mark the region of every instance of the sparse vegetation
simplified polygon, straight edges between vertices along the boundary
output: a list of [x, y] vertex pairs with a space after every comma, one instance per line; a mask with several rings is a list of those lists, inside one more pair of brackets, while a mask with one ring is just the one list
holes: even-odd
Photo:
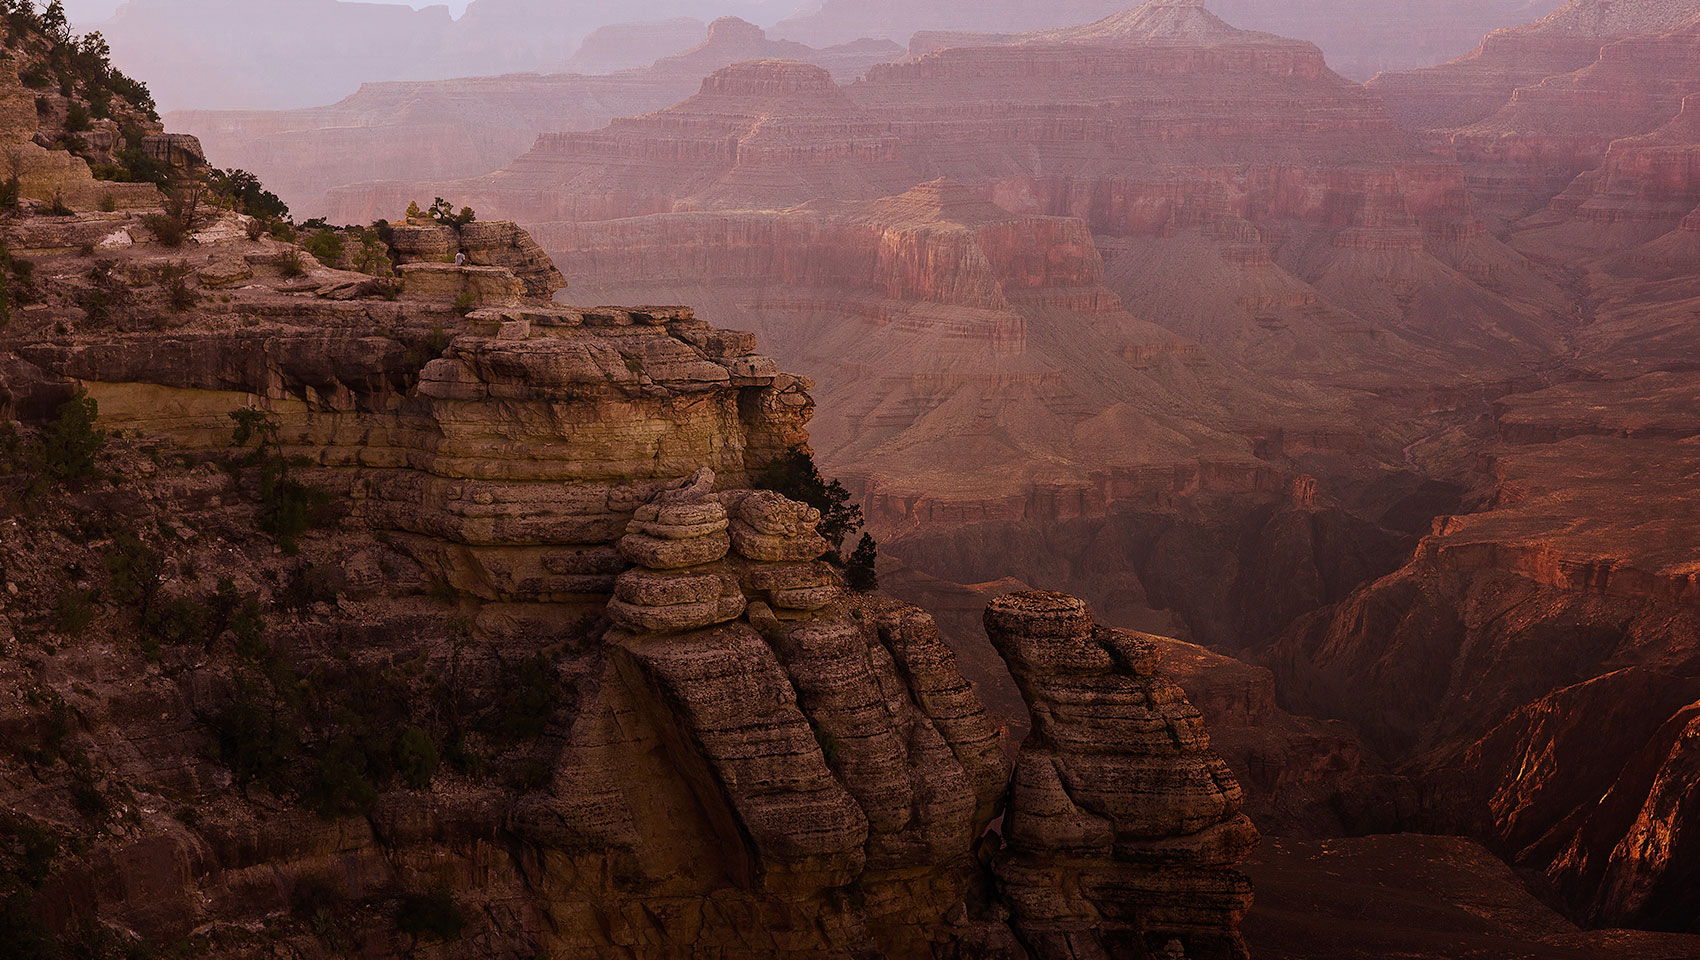
[[456, 298], [453, 304], [454, 311], [459, 315], [464, 317], [471, 313], [476, 307], [477, 303], [476, 295], [470, 290], [463, 290]]
[[189, 286], [189, 279], [193, 274], [193, 268], [185, 261], [177, 261], [166, 266], [162, 272], [162, 281], [165, 288], [167, 303], [171, 310], [181, 313], [194, 307], [199, 300], [199, 295]]
[[311, 464], [307, 458], [283, 454], [279, 440], [280, 424], [272, 415], [253, 409], [240, 409], [229, 413], [234, 423], [233, 446], [247, 452], [232, 462], [233, 471], [249, 474], [256, 488], [261, 507], [260, 528], [273, 537], [287, 555], [297, 553], [299, 535], [329, 519], [330, 495], [323, 490], [294, 477], [294, 470]]
[[95, 401], [85, 394], [79, 394], [61, 406], [54, 421], [27, 456], [40, 480], [48, 484], [67, 485], [86, 480], [98, 474], [97, 458], [106, 444], [107, 434], [95, 426], [98, 416], [98, 407]]
[[[841, 553], [845, 540], [863, 526], [862, 508], [852, 503], [848, 490], [837, 480], [828, 481], [822, 476], [808, 451], [800, 449], [794, 449], [770, 462], [755, 478], [755, 487], [777, 492], [793, 500], [804, 503], [820, 511], [822, 516], [818, 530], [832, 547], [827, 559], [842, 567], [846, 565]], [[864, 537], [868, 552], [864, 562], [871, 568], [877, 549], [871, 537]]]
[[299, 252], [291, 250], [286, 252], [279, 264], [280, 274], [285, 278], [291, 279], [298, 278], [305, 275], [306, 269]]
[[878, 548], [877, 541], [869, 534], [863, 533], [857, 547], [846, 563], [845, 574], [850, 588], [858, 592], [867, 593], [877, 590], [879, 583], [877, 571]]
[[289, 218], [289, 208], [277, 195], [265, 189], [258, 177], [247, 171], [239, 169], [213, 170], [208, 173], [207, 187], [219, 205], [269, 224], [279, 223]]
[[469, 207], [462, 206], [457, 213], [453, 204], [441, 197], [437, 197], [429, 208], [422, 211], [417, 202], [410, 203], [406, 213], [408, 219], [413, 220], [428, 218], [441, 225], [457, 228], [476, 221], [476, 213]]
[[308, 253], [325, 266], [336, 267], [342, 260], [346, 250], [344, 241], [340, 234], [333, 229], [324, 229], [308, 237], [303, 244]]

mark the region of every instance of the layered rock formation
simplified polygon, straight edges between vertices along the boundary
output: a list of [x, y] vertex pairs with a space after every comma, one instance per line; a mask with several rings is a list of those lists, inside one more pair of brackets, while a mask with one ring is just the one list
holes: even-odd
[[[1489, 30], [1521, 24], [1551, 11], [1563, 0], [1497, 0], [1488, 3], [1441, 0], [1406, 0], [1369, 5], [1329, 0], [1279, 4], [1268, 0], [1205, 0], [1211, 11], [1241, 26], [1314, 42], [1324, 51], [1332, 68], [1359, 81], [1383, 70], [1413, 68], [1440, 63], [1467, 51]], [[846, 0], [829, 0], [817, 10], [779, 22], [776, 34], [819, 45], [864, 36], [887, 37], [905, 43], [915, 34], [960, 32], [966, 30], [1017, 32], [1058, 27], [1087, 21], [1118, 11], [1120, 3], [1086, 0], [1041, 6], [1014, 3], [968, 4], [955, 0], [930, 0], [920, 3], [851, 3]], [[938, 44], [940, 37], [915, 37], [921, 49]]]
[[[768, 39], [759, 28], [736, 18], [721, 18], [709, 26], [706, 39], [682, 52], [604, 77], [572, 73], [507, 75], [426, 82], [366, 84], [356, 93], [329, 106], [280, 111], [180, 111], [167, 115], [172, 127], [197, 135], [222, 164], [254, 171], [300, 215], [347, 220], [346, 211], [325, 206], [324, 194], [334, 188], [382, 176], [439, 181], [478, 175], [500, 167], [533, 144], [540, 133], [593, 129], [615, 118], [639, 114], [676, 103], [698, 89], [704, 76], [735, 62], [780, 56], [822, 64], [844, 80], [853, 79], [873, 64], [902, 55], [896, 45], [866, 44], [825, 51]], [[396, 209], [371, 216], [395, 217]]]
[[1299, 416], [1294, 399], [1272, 384], [1232, 377], [1178, 337], [1129, 315], [1104, 285], [1104, 269], [1085, 226], [1077, 220], [1007, 213], [958, 184], [940, 180], [872, 203], [810, 203], [782, 213], [691, 213], [545, 227], [540, 241], [568, 252], [560, 261], [591, 299], [686, 299], [717, 315], [739, 315], [776, 348], [809, 367], [824, 408], [813, 439], [823, 458], [864, 492], [872, 517], [894, 526], [975, 520], [1100, 516], [1119, 500], [1144, 496], [1160, 499], [1193, 489], [1256, 490], [1278, 483], [1222, 425], [1234, 422], [1226, 404], [1190, 393], [1198, 382], [1211, 382], [1227, 395], [1261, 394], [1258, 404]]
[[1584, 68], [1602, 56], [1602, 48], [1619, 39], [1673, 30], [1695, 15], [1693, 8], [1680, 0], [1573, 0], [1534, 23], [1491, 32], [1474, 52], [1442, 65], [1414, 71], [1388, 73], [1374, 78], [1367, 87], [1385, 100], [1392, 116], [1405, 128], [1413, 130], [1452, 130], [1484, 120], [1505, 105], [1519, 89]]
[[1084, 602], [1060, 594], [1024, 593], [998, 598], [986, 611], [986, 629], [1033, 709], [1033, 728], [1021, 749], [1005, 822], [1006, 842], [994, 868], [1022, 938], [1040, 958], [1171, 955], [1205, 958], [1247, 957], [1237, 926], [1250, 905], [1250, 884], [1234, 867], [1256, 846], [1258, 833], [1241, 811], [1242, 793], [1225, 763], [1211, 752], [1197, 712], [1174, 683], [1157, 673], [1161, 657], [1154, 637], [1096, 626]]
[[[1599, 166], [1614, 140], [1652, 133], [1676, 116], [1685, 98], [1700, 91], [1700, 17], [1674, 30], [1614, 41], [1603, 46], [1596, 61], [1577, 72], [1553, 76], [1517, 90], [1506, 105], [1488, 117], [1446, 135], [1447, 144], [1469, 173], [1473, 192], [1507, 219], [1530, 213], [1552, 199], [1578, 176]], [[1591, 184], [1571, 192], [1585, 196]], [[1581, 199], [1566, 201], [1572, 210]]]

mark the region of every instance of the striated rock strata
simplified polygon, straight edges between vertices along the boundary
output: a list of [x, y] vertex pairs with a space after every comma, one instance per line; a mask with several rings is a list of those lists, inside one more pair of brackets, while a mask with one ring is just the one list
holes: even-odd
[[1095, 625], [1084, 602], [1060, 594], [1024, 593], [997, 598], [986, 611], [986, 631], [1008, 664], [1033, 712], [1033, 728], [1021, 749], [1005, 822], [1005, 844], [994, 866], [1001, 892], [1010, 902], [1017, 929], [1038, 958], [1162, 955], [1177, 940], [1187, 956], [1213, 960], [1248, 956], [1237, 929], [1250, 903], [1250, 883], [1235, 867], [1257, 845], [1258, 833], [1241, 810], [1242, 791], [1224, 762], [1212, 752], [1198, 714], [1175, 683], [1157, 673], [1161, 655], [1154, 637]]
[[[225, 164], [254, 171], [301, 216], [330, 216], [334, 221], [347, 219], [344, 209], [325, 203], [326, 192], [352, 183], [394, 177], [436, 182], [474, 176], [499, 168], [532, 145], [540, 134], [596, 128], [618, 117], [637, 115], [676, 103], [697, 89], [705, 75], [739, 61], [777, 57], [816, 62], [844, 80], [854, 79], [873, 64], [902, 55], [896, 44], [864, 44], [826, 51], [769, 39], [759, 28], [731, 16], [713, 22], [699, 44], [653, 62], [599, 77], [574, 73], [531, 73], [434, 81], [369, 83], [335, 104], [282, 111], [178, 111], [166, 117], [174, 128], [193, 133]], [[392, 218], [412, 200], [427, 201], [440, 190], [428, 185], [425, 192], [364, 219]]]

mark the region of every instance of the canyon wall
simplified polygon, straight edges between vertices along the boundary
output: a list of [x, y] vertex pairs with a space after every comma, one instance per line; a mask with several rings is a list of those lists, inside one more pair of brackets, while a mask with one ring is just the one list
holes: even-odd
[[[678, 52], [606, 76], [570, 72], [528, 73], [429, 81], [366, 83], [355, 93], [328, 105], [286, 110], [178, 110], [166, 116], [172, 127], [197, 136], [221, 164], [253, 171], [303, 218], [328, 215], [338, 223], [348, 218], [325, 204], [327, 190], [383, 176], [438, 181], [474, 176], [497, 169], [530, 147], [541, 134], [597, 128], [616, 118], [641, 114], [676, 103], [698, 88], [704, 75], [739, 61], [778, 57], [823, 64], [844, 81], [853, 79], [875, 63], [902, 55], [896, 45], [868, 44], [825, 50], [769, 39], [759, 28], [731, 16], [710, 23], [705, 39]], [[396, 218], [409, 200], [366, 219]]]

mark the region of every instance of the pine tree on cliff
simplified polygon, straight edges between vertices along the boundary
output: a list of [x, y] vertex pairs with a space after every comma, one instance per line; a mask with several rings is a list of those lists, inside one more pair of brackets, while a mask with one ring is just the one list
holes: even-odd
[[877, 542], [871, 535], [864, 533], [846, 565], [845, 574], [850, 588], [860, 593], [869, 593], [878, 589], [879, 582], [876, 568], [877, 560]]

